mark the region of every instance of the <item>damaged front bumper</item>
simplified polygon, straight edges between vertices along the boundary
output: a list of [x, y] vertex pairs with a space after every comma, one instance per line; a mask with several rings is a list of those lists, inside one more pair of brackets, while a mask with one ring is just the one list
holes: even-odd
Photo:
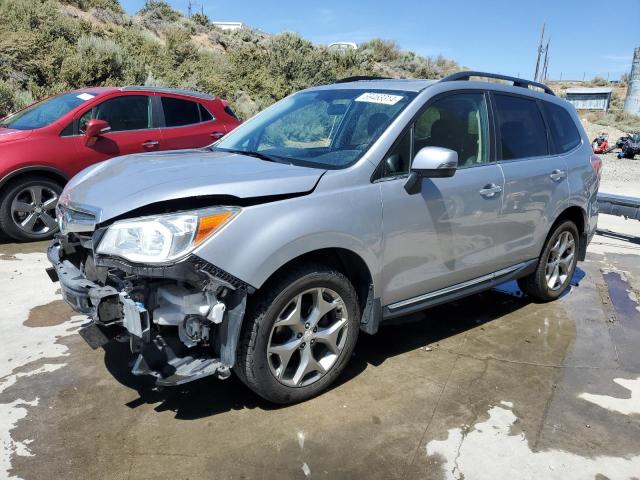
[[164, 386], [178, 385], [212, 375], [227, 379], [233, 366], [247, 294], [252, 288], [195, 256], [170, 266], [131, 265], [116, 258], [94, 256], [89, 242], [63, 237], [53, 241], [48, 250], [48, 258], [53, 267], [46, 270], [53, 281], [59, 281], [64, 300], [74, 311], [90, 316], [90, 322], [82, 327], [79, 333], [92, 348], [99, 348], [111, 341], [129, 341], [132, 353], [136, 355], [132, 370], [133, 375], [149, 375], [155, 378], [157, 385]]

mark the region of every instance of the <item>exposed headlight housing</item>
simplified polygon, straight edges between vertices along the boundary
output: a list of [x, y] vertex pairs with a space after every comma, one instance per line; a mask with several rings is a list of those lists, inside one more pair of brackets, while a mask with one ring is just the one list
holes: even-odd
[[137, 218], [117, 221], [108, 227], [96, 250], [98, 254], [118, 256], [135, 263], [165, 263], [183, 257], [232, 220], [240, 211], [240, 207], [216, 207], [202, 210]]

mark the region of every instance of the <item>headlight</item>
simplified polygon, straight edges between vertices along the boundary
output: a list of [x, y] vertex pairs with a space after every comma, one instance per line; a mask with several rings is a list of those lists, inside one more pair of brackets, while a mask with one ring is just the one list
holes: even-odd
[[232, 220], [240, 211], [239, 207], [218, 207], [209, 209], [172, 214], [144, 217], [134, 219], [117, 221], [108, 228], [97, 248], [97, 253], [122, 257], [132, 262], [149, 263], [163, 263], [182, 257], [194, 249], [206, 239]]

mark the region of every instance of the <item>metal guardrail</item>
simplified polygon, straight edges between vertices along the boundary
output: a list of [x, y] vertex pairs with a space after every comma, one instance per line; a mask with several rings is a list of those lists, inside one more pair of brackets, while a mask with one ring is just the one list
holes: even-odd
[[599, 213], [625, 217], [631, 219], [640, 220], [640, 198], [627, 196], [604, 193], [598, 193], [597, 199], [599, 206]]

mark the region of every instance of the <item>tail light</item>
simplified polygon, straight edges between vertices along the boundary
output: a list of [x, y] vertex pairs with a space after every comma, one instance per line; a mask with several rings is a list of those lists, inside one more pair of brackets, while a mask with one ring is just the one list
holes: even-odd
[[601, 158], [596, 155], [592, 155], [591, 158], [591, 164], [593, 169], [598, 177], [599, 178], [601, 177], [601, 173], [602, 167], [603, 166]]

